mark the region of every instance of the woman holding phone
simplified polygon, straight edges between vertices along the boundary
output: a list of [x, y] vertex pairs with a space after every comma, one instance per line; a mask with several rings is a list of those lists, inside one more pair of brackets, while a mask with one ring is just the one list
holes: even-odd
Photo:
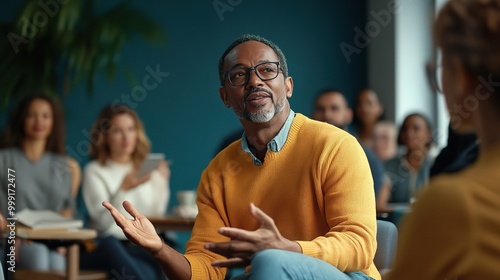
[[[89, 153], [92, 161], [84, 167], [82, 193], [90, 219], [89, 226], [97, 230], [99, 238], [106, 238], [104, 245], [108, 246], [111, 241], [118, 240], [126, 246], [117, 249], [128, 251], [127, 255], [136, 255], [138, 259], [144, 261], [152, 257], [140, 248], [127, 244], [126, 238], [120, 228], [115, 223], [113, 219], [101, 205], [102, 201], [109, 201], [118, 208], [124, 200], [132, 201], [146, 215], [156, 216], [165, 215], [167, 208], [170, 194], [169, 187], [170, 170], [166, 161], [161, 161], [155, 170], [143, 174], [139, 174], [140, 169], [147, 157], [150, 150], [150, 143], [146, 135], [143, 125], [135, 111], [122, 104], [113, 104], [105, 107], [94, 124], [91, 131], [91, 144]], [[147, 277], [144, 268], [138, 268], [136, 277]], [[153, 274], [160, 270], [155, 261], [151, 265]], [[123, 214], [127, 213], [122, 208]]]
[[98, 236], [106, 236], [111, 235], [121, 239], [126, 239], [120, 228], [116, 226], [113, 220], [107, 212], [101, 205], [102, 201], [108, 200], [118, 208], [123, 200], [133, 201], [134, 205], [138, 205], [145, 215], [165, 215], [170, 195], [169, 186], [170, 171], [166, 161], [161, 162], [156, 169], [139, 177], [138, 171], [149, 153], [150, 143], [145, 133], [143, 125], [136, 112], [124, 105], [111, 105], [105, 107], [101, 112], [91, 131], [92, 142], [89, 151], [92, 161], [85, 166], [83, 180], [83, 195], [90, 217], [90, 226], [98, 231]]

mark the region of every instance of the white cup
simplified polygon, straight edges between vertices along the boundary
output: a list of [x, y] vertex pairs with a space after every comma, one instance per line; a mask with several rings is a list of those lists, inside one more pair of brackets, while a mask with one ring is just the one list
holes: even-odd
[[186, 190], [184, 191], [177, 191], [177, 193], [176, 194], [179, 206], [195, 206], [196, 204], [196, 192], [192, 190]]

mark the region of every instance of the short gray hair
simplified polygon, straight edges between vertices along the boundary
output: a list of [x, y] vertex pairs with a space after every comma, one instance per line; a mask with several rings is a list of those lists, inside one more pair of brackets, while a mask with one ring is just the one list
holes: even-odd
[[256, 41], [264, 44], [272, 48], [278, 57], [280, 64], [281, 69], [285, 77], [288, 77], [288, 69], [286, 59], [284, 54], [278, 46], [274, 43], [267, 39], [257, 35], [249, 34], [245, 34], [238, 38], [233, 41], [224, 52], [220, 58], [218, 67], [219, 71], [219, 75], [221, 84], [222, 86], [224, 83], [224, 72], [223, 68], [224, 60], [228, 53], [237, 46], [245, 42], [252, 41]]

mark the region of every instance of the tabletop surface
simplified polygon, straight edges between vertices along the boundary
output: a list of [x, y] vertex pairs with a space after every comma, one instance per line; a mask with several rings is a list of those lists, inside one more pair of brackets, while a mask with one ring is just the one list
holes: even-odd
[[155, 228], [159, 229], [172, 230], [179, 230], [188, 231], [192, 229], [194, 225], [195, 221], [195, 218], [185, 218], [173, 216], [149, 216], [151, 217], [147, 217], [155, 227]]
[[92, 239], [97, 237], [97, 231], [93, 229], [32, 229], [27, 227], [21, 226], [17, 226], [16, 233], [17, 237], [28, 239], [39, 240], [81, 240]]
[[406, 212], [404, 213], [410, 212], [411, 208], [411, 203], [387, 203], [386, 207], [383, 209], [377, 209], [377, 213], [392, 213], [397, 211], [402, 212]]

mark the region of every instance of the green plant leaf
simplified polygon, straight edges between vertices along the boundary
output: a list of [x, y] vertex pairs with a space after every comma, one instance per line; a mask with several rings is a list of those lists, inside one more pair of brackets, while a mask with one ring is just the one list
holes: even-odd
[[[0, 45], [0, 54], [2, 58], [0, 62], [0, 103], [4, 106], [13, 98], [18, 98], [41, 90], [56, 93], [58, 88], [63, 90], [58, 94], [63, 96], [81, 82], [85, 82], [85, 87], [89, 96], [93, 95], [95, 78], [100, 71], [104, 72], [109, 80], [115, 79], [118, 68], [121, 62], [121, 53], [125, 44], [135, 37], [139, 37], [150, 43], [163, 43], [166, 37], [161, 27], [145, 13], [133, 6], [133, 1], [124, 1], [101, 14], [94, 11], [95, 0], [73, 0], [59, 6], [57, 14], [49, 16], [46, 24], [36, 27], [33, 23], [33, 16], [42, 9], [38, 0], [25, 0], [12, 22], [0, 23], [0, 34], [7, 36], [10, 32], [23, 36], [25, 40], [18, 44], [18, 53], [9, 40], [1, 40]], [[132, 71], [124, 73], [129, 80], [134, 80]]]

